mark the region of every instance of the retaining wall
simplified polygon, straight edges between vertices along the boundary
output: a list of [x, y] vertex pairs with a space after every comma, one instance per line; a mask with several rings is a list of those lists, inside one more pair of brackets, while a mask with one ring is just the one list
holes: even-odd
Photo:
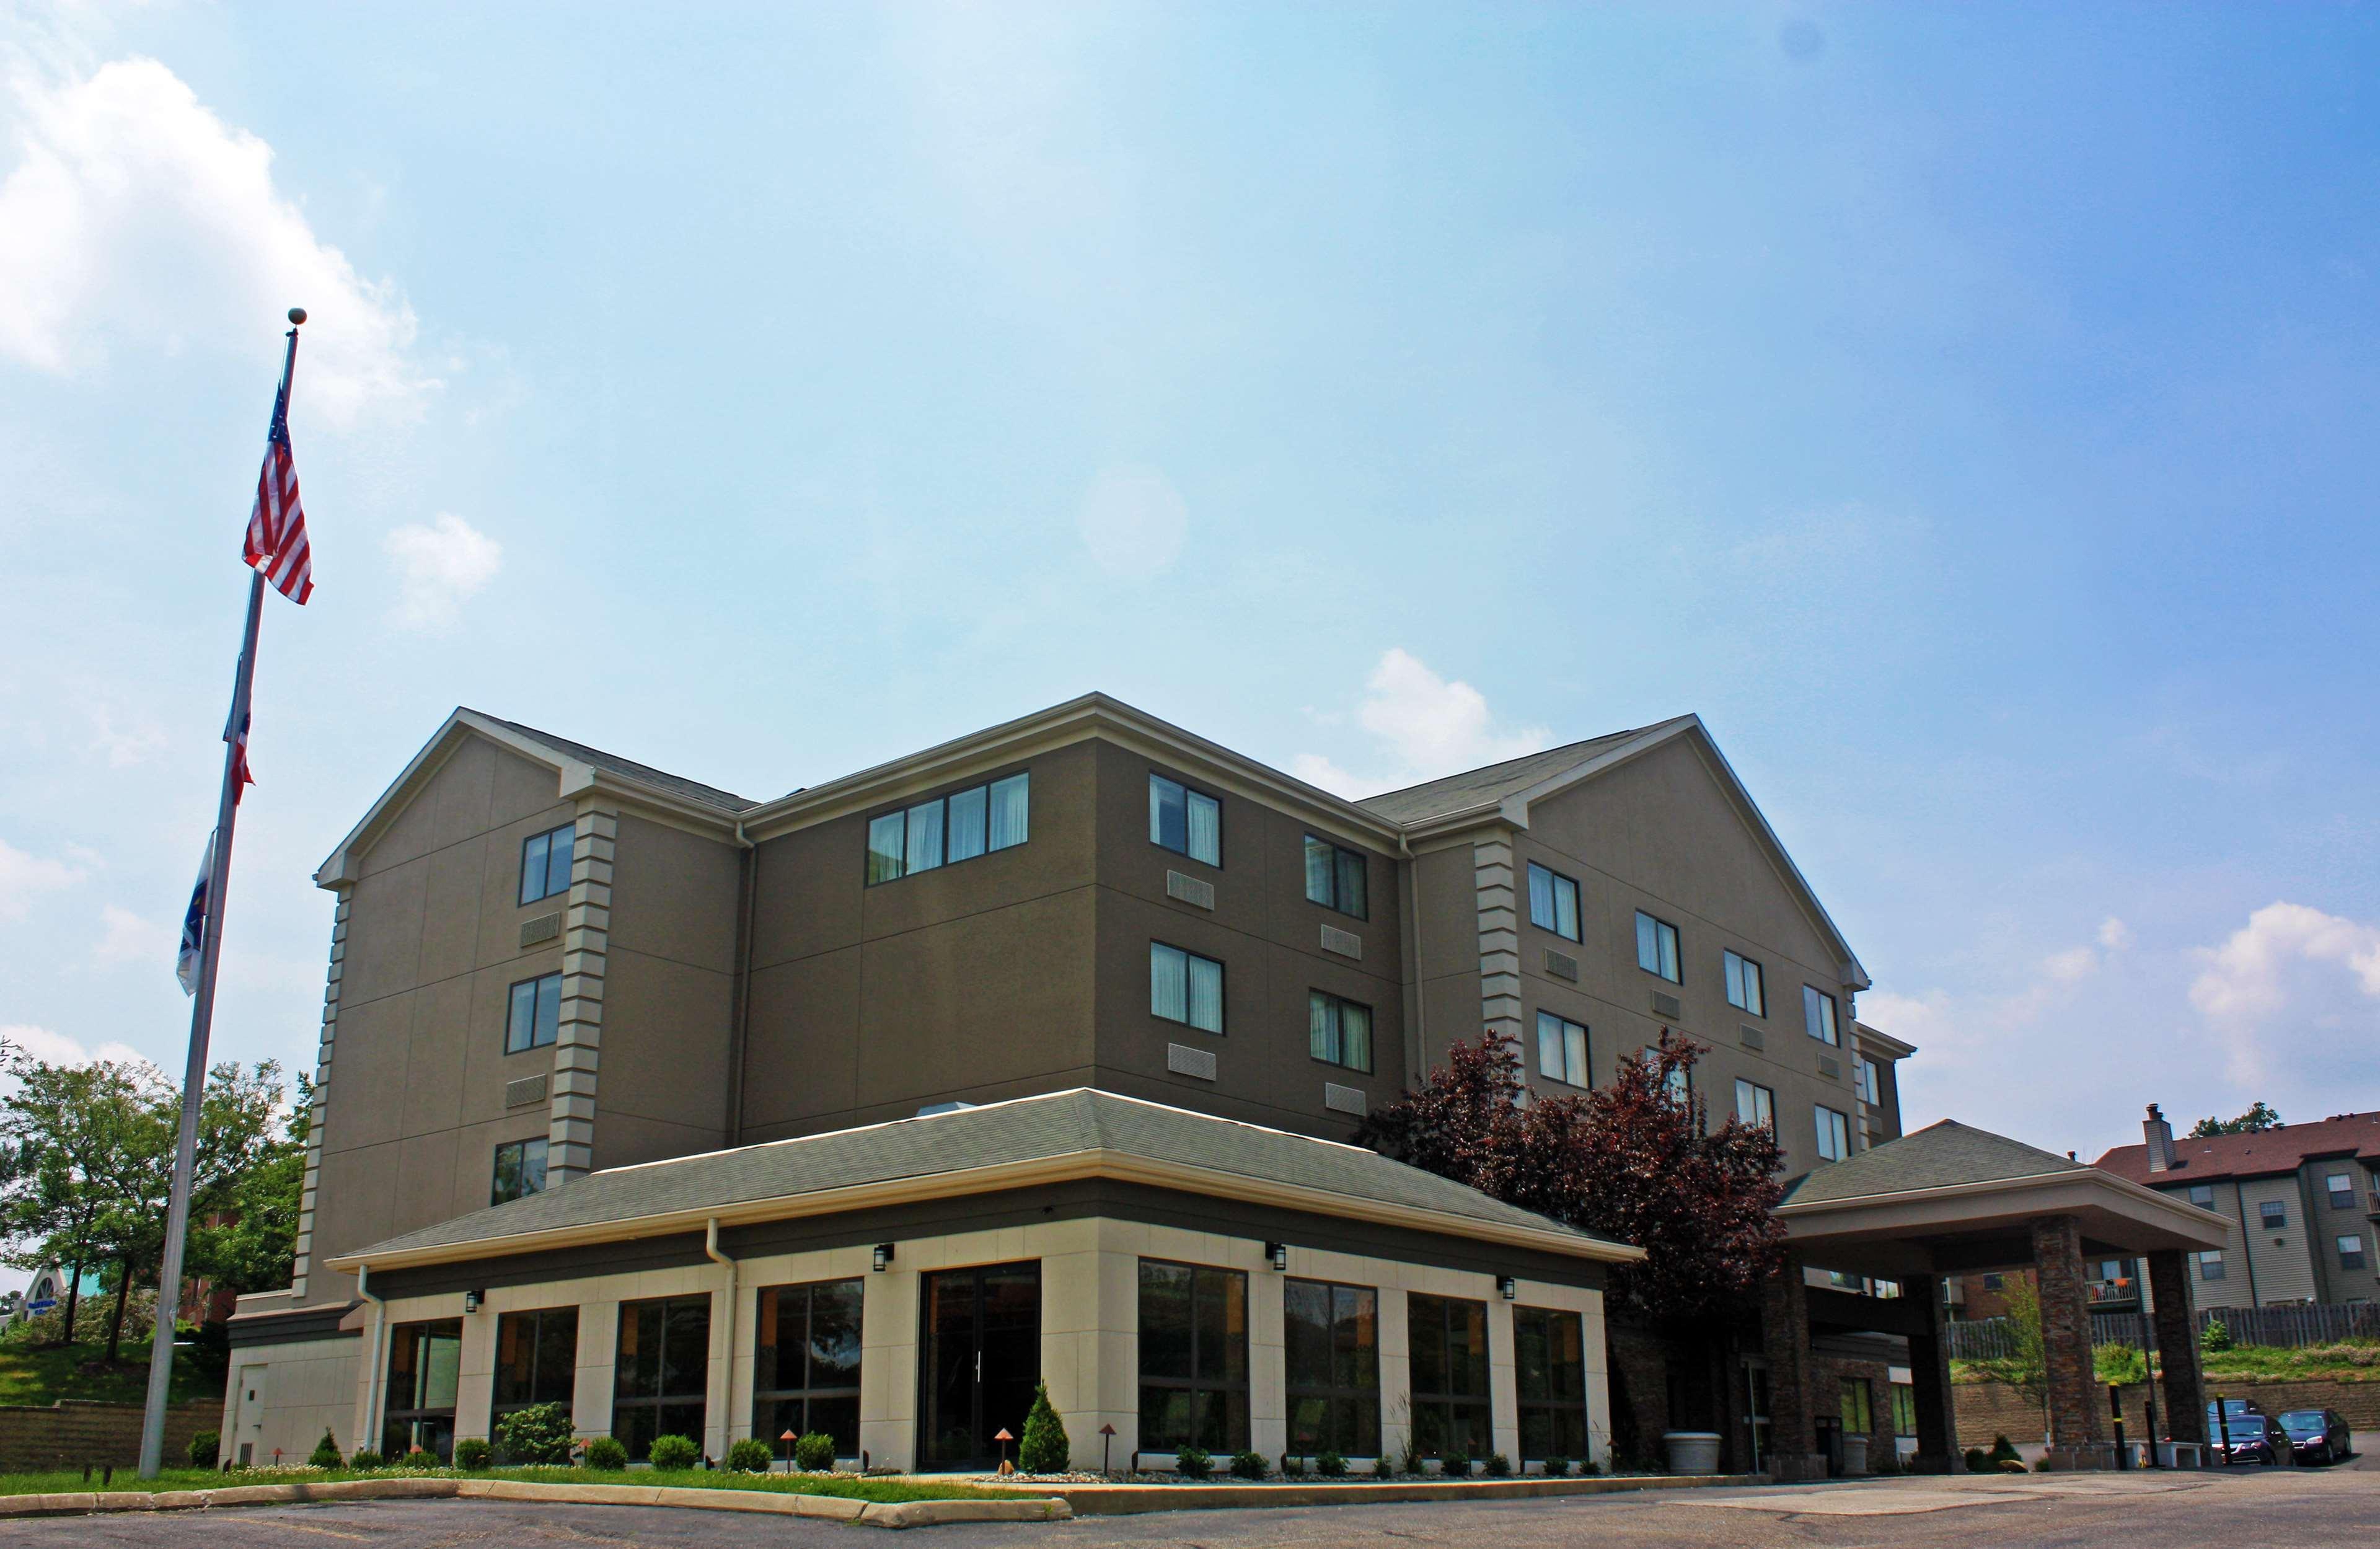
[[[121, 1469], [137, 1467], [144, 1412], [141, 1405], [62, 1400], [49, 1406], [0, 1406], [0, 1473], [112, 1466]], [[190, 1439], [199, 1431], [219, 1430], [224, 1408], [220, 1399], [199, 1399], [167, 1409], [164, 1458], [167, 1467], [187, 1466]]]
[[[2357, 1433], [2380, 1433], [2380, 1381], [2209, 1379], [2205, 1379], [2205, 1392], [2210, 1402], [2216, 1397], [2254, 1401], [2267, 1415], [2305, 1409], [2331, 1409], [2341, 1414]], [[2008, 1384], [1992, 1382], [1962, 1382], [1952, 1384], [1960, 1448], [1990, 1447], [1996, 1435], [2004, 1434], [2016, 1443], [2040, 1442], [2046, 1433], [2045, 1412], [2036, 1401]], [[2130, 1439], [2141, 1438], [2149, 1390], [2145, 1384], [2126, 1384], [2121, 1390], [2122, 1409]], [[2159, 1432], [2169, 1433], [2164, 1414], [2159, 1412]]]

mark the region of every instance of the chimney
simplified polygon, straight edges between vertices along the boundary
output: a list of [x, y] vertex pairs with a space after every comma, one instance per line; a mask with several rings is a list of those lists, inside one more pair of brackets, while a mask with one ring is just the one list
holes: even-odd
[[2158, 1104], [2151, 1103], [2147, 1106], [2143, 1128], [2146, 1148], [2147, 1165], [2151, 1173], [2161, 1173], [2172, 1169], [2175, 1160], [2173, 1128], [2162, 1114]]

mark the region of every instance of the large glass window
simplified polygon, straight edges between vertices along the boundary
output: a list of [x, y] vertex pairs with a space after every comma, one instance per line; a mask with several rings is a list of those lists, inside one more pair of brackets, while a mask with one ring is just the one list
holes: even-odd
[[1219, 962], [1160, 943], [1151, 943], [1150, 955], [1151, 1015], [1220, 1035], [1223, 1031], [1223, 966]]
[[1348, 1458], [1377, 1458], [1380, 1450], [1378, 1294], [1374, 1288], [1291, 1278], [1285, 1282], [1285, 1356], [1289, 1451], [1303, 1457], [1333, 1450]]
[[1193, 1445], [1219, 1455], [1246, 1450], [1249, 1433], [1249, 1409], [1246, 1275], [1241, 1272], [1144, 1259], [1139, 1262], [1139, 1446], [1145, 1451], [1169, 1452]]
[[1366, 858], [1359, 851], [1348, 849], [1307, 833], [1304, 840], [1305, 895], [1309, 901], [1360, 919], [1367, 918]]
[[1026, 842], [1029, 827], [1029, 773], [1021, 773], [987, 785], [973, 787], [873, 817], [868, 826], [866, 880], [871, 885], [968, 860]]
[[1580, 1088], [1592, 1085], [1588, 1059], [1588, 1029], [1550, 1012], [1539, 1010], [1536, 1019], [1540, 1070], [1547, 1078]]
[[499, 1204], [543, 1190], [547, 1177], [549, 1143], [546, 1138], [534, 1138], [498, 1145], [494, 1151], [490, 1204]]
[[514, 983], [510, 988], [504, 1052], [508, 1055], [553, 1044], [558, 1037], [559, 1003], [562, 975], [557, 972]]
[[1522, 1457], [1536, 1461], [1554, 1457], [1582, 1462], [1588, 1458], [1586, 1394], [1582, 1316], [1574, 1311], [1516, 1306], [1514, 1312], [1514, 1335]]
[[1743, 1079], [1735, 1080], [1736, 1117], [1744, 1124], [1764, 1127], [1775, 1132], [1774, 1100], [1773, 1090]]
[[1840, 1045], [1837, 1016], [1837, 1003], [1834, 996], [1805, 985], [1804, 992], [1805, 1030], [1810, 1036], [1830, 1045]]
[[1867, 1379], [1846, 1377], [1840, 1381], [1839, 1398], [1840, 1416], [1843, 1429], [1847, 1433], [1863, 1434], [1873, 1433], [1874, 1427], [1872, 1385]]
[[1766, 1017], [1764, 975], [1761, 964], [1728, 949], [1723, 952], [1723, 970], [1728, 1001], [1732, 1006], [1755, 1017]]
[[1148, 788], [1149, 839], [1153, 844], [1211, 866], [1220, 866], [1220, 805], [1218, 799], [1189, 788], [1162, 775], [1150, 774]]
[[1639, 910], [1635, 915], [1638, 967], [1674, 983], [1682, 983], [1680, 940], [1677, 926]]
[[646, 1460], [654, 1438], [663, 1434], [684, 1435], [699, 1446], [704, 1444], [709, 1354], [710, 1299], [708, 1295], [621, 1303], [612, 1433], [624, 1444], [632, 1460]]
[[451, 1462], [460, 1360], [461, 1323], [457, 1319], [396, 1324], [391, 1328], [381, 1452], [392, 1460], [401, 1460], [417, 1449], [435, 1457], [440, 1463]]
[[1848, 1117], [1842, 1113], [1824, 1105], [1817, 1105], [1815, 1109], [1818, 1154], [1825, 1161], [1841, 1161], [1851, 1155]]
[[1372, 1008], [1318, 990], [1309, 992], [1309, 1048], [1313, 1059], [1365, 1072], [1372, 1070]]
[[1895, 1382], [1889, 1384], [1894, 1434], [1900, 1437], [1914, 1437], [1917, 1433], [1916, 1414], [1913, 1384]]
[[565, 825], [528, 837], [523, 844], [518, 904], [526, 905], [552, 896], [566, 893], [570, 885], [575, 832], [573, 825]]
[[762, 1288], [758, 1296], [752, 1433], [782, 1455], [781, 1436], [789, 1430], [798, 1436], [819, 1432], [833, 1438], [837, 1458], [858, 1458], [863, 1286], [859, 1278]]
[[556, 1403], [569, 1412], [575, 1398], [578, 1312], [576, 1306], [503, 1314], [498, 1318], [492, 1410], [497, 1417], [535, 1404]]
[[1531, 924], [1575, 942], [1581, 939], [1578, 884], [1573, 880], [1531, 861], [1527, 869]]
[[1481, 1458], [1493, 1449], [1487, 1334], [1487, 1310], [1485, 1302], [1413, 1293], [1408, 1298], [1414, 1449], [1433, 1458], [1453, 1453]]

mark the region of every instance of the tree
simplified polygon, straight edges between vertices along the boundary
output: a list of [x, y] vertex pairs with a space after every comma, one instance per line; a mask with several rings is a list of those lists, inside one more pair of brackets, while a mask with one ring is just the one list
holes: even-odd
[[1019, 1466], [1027, 1474], [1050, 1474], [1065, 1472], [1071, 1464], [1071, 1445], [1062, 1421], [1050, 1404], [1045, 1383], [1037, 1383], [1036, 1397], [1025, 1421], [1019, 1451]]
[[2010, 1354], [1980, 1364], [1988, 1375], [2013, 1387], [2039, 1405], [2046, 1402], [2046, 1350], [2038, 1287], [2032, 1274], [2010, 1275], [2004, 1287], [2005, 1315], [2010, 1338]]
[[2259, 1099], [2249, 1110], [2231, 1119], [2219, 1119], [2211, 1116], [2199, 1120], [2190, 1131], [2187, 1139], [2209, 1138], [2229, 1134], [2264, 1132], [2284, 1127], [2285, 1121], [2278, 1113]]
[[[290, 1283], [303, 1186], [306, 1145], [310, 1129], [314, 1084], [302, 1070], [295, 1076], [296, 1099], [279, 1139], [259, 1136], [243, 1168], [235, 1171], [212, 1224], [193, 1226], [187, 1261], [188, 1272], [237, 1293], [273, 1289]], [[225, 1089], [217, 1113], [249, 1115], [258, 1091], [278, 1073], [269, 1064], [259, 1067], [237, 1098]], [[229, 1127], [220, 1124], [201, 1130], [223, 1137]]]

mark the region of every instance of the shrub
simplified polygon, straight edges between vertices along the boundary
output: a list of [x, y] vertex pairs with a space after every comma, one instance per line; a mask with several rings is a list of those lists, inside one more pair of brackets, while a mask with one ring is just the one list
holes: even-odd
[[2210, 1321], [2201, 1334], [2200, 1343], [2204, 1353], [2217, 1353], [2230, 1350], [2233, 1347], [2233, 1340], [2226, 1323], [2220, 1318]]
[[1499, 1452], [1492, 1452], [1486, 1461], [1486, 1473], [1491, 1478], [1500, 1478], [1509, 1477], [1512, 1473], [1512, 1464], [1505, 1455]]
[[1269, 1471], [1266, 1458], [1255, 1451], [1244, 1451], [1233, 1456], [1229, 1467], [1231, 1473], [1235, 1477], [1246, 1480], [1258, 1481], [1265, 1479]]
[[797, 1467], [806, 1471], [832, 1471], [836, 1460], [836, 1448], [832, 1438], [829, 1433], [811, 1432], [798, 1436], [794, 1445], [794, 1458]]
[[343, 1460], [332, 1432], [326, 1429], [308, 1458], [309, 1466], [329, 1470], [342, 1468]]
[[544, 1403], [512, 1411], [500, 1418], [494, 1428], [493, 1441], [508, 1463], [533, 1466], [561, 1466], [569, 1463], [574, 1433], [568, 1411], [560, 1403]]
[[1996, 1465], [2014, 1461], [2021, 1461], [2021, 1455], [2004, 1433], [1996, 1435], [1994, 1444], [1989, 1454], [1990, 1461]]
[[1471, 1458], [1461, 1451], [1449, 1451], [1440, 1457], [1440, 1472], [1444, 1477], [1467, 1478], [1471, 1470]]
[[1546, 1477], [1556, 1478], [1567, 1477], [1571, 1468], [1570, 1460], [1560, 1457], [1550, 1457], [1543, 1460], [1542, 1470]]
[[772, 1459], [767, 1444], [757, 1438], [747, 1437], [733, 1443], [726, 1453], [725, 1465], [729, 1470], [763, 1474], [771, 1470]]
[[2149, 1373], [2145, 1357], [2139, 1348], [2126, 1342], [2119, 1342], [2097, 1348], [2094, 1358], [2096, 1379], [2102, 1385], [2139, 1384], [2147, 1382]]
[[1985, 1471], [1990, 1462], [1989, 1454], [1982, 1447], [1972, 1447], [1964, 1450], [1963, 1462], [1968, 1471], [1979, 1473]]
[[1325, 1451], [1315, 1460], [1316, 1473], [1326, 1478], [1343, 1478], [1349, 1473], [1349, 1466], [1345, 1457], [1335, 1451]]
[[373, 1448], [364, 1447], [357, 1449], [347, 1459], [346, 1466], [354, 1471], [370, 1471], [378, 1470], [385, 1465], [385, 1460], [380, 1452]]
[[620, 1471], [627, 1467], [628, 1459], [625, 1447], [618, 1439], [608, 1435], [591, 1438], [586, 1443], [583, 1458], [584, 1466], [591, 1470], [603, 1471]]
[[1417, 1477], [1426, 1474], [1427, 1470], [1425, 1460], [1409, 1440], [1403, 1453], [1401, 1463], [1401, 1472]]
[[1030, 1474], [1050, 1474], [1066, 1472], [1071, 1464], [1071, 1444], [1061, 1420], [1048, 1399], [1046, 1383], [1037, 1383], [1036, 1397], [1025, 1421], [1018, 1455], [1019, 1466]]
[[1577, 1474], [1583, 1478], [1599, 1477], [1603, 1471], [1603, 1466], [1591, 1459], [1587, 1459], [1577, 1463]]
[[1389, 1454], [1384, 1453], [1374, 1461], [1373, 1471], [1376, 1478], [1383, 1480], [1390, 1480], [1396, 1477], [1397, 1468], [1394, 1460]]
[[466, 1437], [455, 1440], [453, 1450], [454, 1463], [457, 1469], [475, 1472], [488, 1468], [492, 1460], [492, 1447], [487, 1439], [476, 1437]]
[[188, 1460], [193, 1467], [212, 1470], [215, 1465], [219, 1449], [219, 1434], [212, 1431], [200, 1431], [193, 1434], [188, 1448]]
[[691, 1468], [701, 1456], [700, 1449], [693, 1440], [684, 1435], [672, 1433], [655, 1437], [649, 1452], [650, 1461], [656, 1470], [674, 1471]]
[[1307, 1461], [1304, 1457], [1284, 1454], [1280, 1460], [1280, 1473], [1285, 1479], [1304, 1478], [1308, 1470]]
[[1195, 1446], [1185, 1446], [1177, 1450], [1175, 1457], [1175, 1470], [1182, 1477], [1192, 1480], [1203, 1480], [1210, 1476], [1214, 1466], [1211, 1455], [1205, 1450]]

